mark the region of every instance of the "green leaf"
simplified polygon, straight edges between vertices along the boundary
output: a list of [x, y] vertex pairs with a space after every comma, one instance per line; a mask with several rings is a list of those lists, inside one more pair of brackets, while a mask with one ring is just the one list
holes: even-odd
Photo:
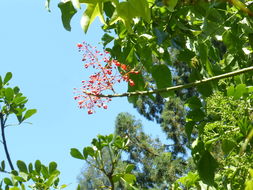
[[131, 173], [131, 172], [135, 167], [136, 166], [132, 164], [128, 164], [126, 167], [125, 172], [127, 173]]
[[[154, 79], [156, 83], [157, 88], [160, 89], [170, 87], [172, 84], [172, 77], [170, 69], [165, 65], [164, 64], [162, 65], [157, 65], [153, 66], [152, 71], [152, 76]], [[164, 93], [159, 93], [165, 98], [173, 94], [173, 92], [162, 92]]]
[[32, 163], [29, 163], [28, 167], [29, 173], [32, 173], [33, 171], [33, 167]]
[[92, 147], [85, 147], [83, 150], [83, 154], [85, 159], [87, 159], [88, 155], [89, 156], [93, 157], [94, 155], [94, 151]]
[[1, 75], [0, 78], [0, 90], [3, 86], [3, 83]]
[[173, 12], [175, 7], [176, 7], [178, 0], [169, 0], [169, 2], [168, 7], [169, 11]]
[[4, 183], [7, 185], [12, 186], [13, 185], [12, 181], [8, 178], [4, 178]]
[[19, 160], [17, 162], [17, 167], [18, 167], [20, 172], [28, 173], [27, 167], [25, 163], [23, 161]]
[[229, 154], [232, 149], [236, 146], [236, 144], [233, 140], [225, 139], [223, 140], [222, 141], [222, 149], [225, 155]]
[[189, 111], [187, 115], [187, 118], [193, 120], [191, 121], [196, 121], [197, 122], [203, 120], [205, 116], [204, 112], [200, 109], [196, 109]]
[[5, 169], [5, 163], [4, 159], [1, 163], [1, 171], [4, 171]]
[[186, 101], [186, 104], [189, 108], [194, 109], [198, 109], [202, 107], [202, 104], [199, 98], [195, 96], [194, 96], [190, 98]]
[[41, 168], [41, 162], [38, 160], [36, 160], [35, 165], [35, 169], [38, 174], [40, 174]]
[[234, 99], [238, 99], [242, 97], [244, 93], [247, 93], [247, 89], [245, 84], [240, 84], [236, 86], [235, 89], [234, 95]]
[[193, 128], [195, 124], [195, 122], [191, 121], [190, 121], [186, 123], [185, 126], [185, 131], [187, 135], [188, 140], [192, 139], [191, 138], [191, 136], [193, 129]]
[[104, 11], [106, 16], [110, 18], [112, 17], [113, 13], [115, 10], [115, 8], [112, 4], [112, 2], [108, 1], [109, 2], [105, 2], [104, 5]]
[[210, 153], [209, 151], [204, 151], [204, 152], [201, 157], [198, 163], [197, 167], [199, 174], [200, 177], [202, 181], [208, 185], [214, 185], [214, 180], [215, 172], [218, 166], [218, 164], [216, 160], [214, 158]]
[[42, 165], [41, 166], [41, 172], [44, 178], [47, 179], [48, 179], [50, 175], [49, 174], [48, 168], [46, 166]]
[[136, 180], [136, 179], [135, 175], [131, 174], [124, 174], [124, 176], [122, 177], [127, 183], [131, 184], [135, 182]]
[[66, 1], [68, 2], [63, 3], [65, 2], [60, 2], [58, 5], [58, 6], [60, 9], [62, 14], [61, 19], [62, 17], [62, 22], [65, 29], [69, 31], [71, 30], [70, 22], [72, 18], [76, 13], [77, 12], [73, 5], [71, 1]]
[[235, 92], [234, 86], [229, 86], [227, 89], [227, 96], [234, 96], [234, 92]]
[[55, 162], [50, 162], [49, 167], [49, 173], [52, 174], [57, 168], [57, 163]]
[[86, 33], [90, 25], [98, 15], [100, 19], [103, 24], [106, 24], [104, 20], [103, 13], [103, 2], [99, 1], [94, 1], [96, 2], [87, 4], [87, 7], [81, 19], [81, 26], [85, 33]]
[[84, 160], [85, 158], [84, 157], [79, 150], [75, 148], [71, 148], [71, 153], [70, 151], [71, 156], [75, 158]]
[[37, 110], [35, 109], [29, 109], [31, 110], [27, 110], [22, 120], [23, 121], [29, 118], [37, 112]]
[[195, 184], [199, 179], [199, 178], [198, 174], [190, 172], [187, 174], [187, 176], [182, 177], [177, 180], [177, 181], [181, 183], [188, 188], [189, 188]]
[[59, 171], [56, 172], [55, 170], [54, 174], [49, 177], [46, 183], [46, 184], [48, 187], [52, 186], [53, 183], [57, 180], [60, 173]]
[[6, 84], [10, 81], [12, 77], [12, 74], [13, 73], [10, 72], [6, 73], [6, 74], [4, 78], [3, 84], [5, 85]]
[[5, 97], [8, 102], [12, 101], [14, 96], [14, 92], [12, 88], [6, 88], [5, 91]]
[[105, 46], [109, 43], [115, 38], [109, 35], [110, 34], [105, 33], [102, 37], [103, 42], [103, 46]]

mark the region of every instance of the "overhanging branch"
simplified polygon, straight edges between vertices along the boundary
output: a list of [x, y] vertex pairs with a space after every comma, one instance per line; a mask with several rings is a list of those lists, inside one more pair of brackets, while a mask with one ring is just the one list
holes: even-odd
[[249, 67], [235, 71], [223, 74], [208, 78], [197, 81], [190, 83], [182, 85], [174, 86], [166, 88], [152, 90], [146, 91], [142, 91], [128, 92], [120, 94], [113, 94], [105, 95], [103, 94], [97, 95], [90, 93], [88, 93], [84, 91], [84, 93], [94, 96], [101, 97], [113, 98], [118, 97], [134, 96], [139, 95], [146, 95], [158, 93], [167, 92], [183, 89], [192, 87], [204, 84], [209, 82], [226, 78], [249, 72], [249, 71], [253, 71], [253, 66], [252, 66], [250, 67]]

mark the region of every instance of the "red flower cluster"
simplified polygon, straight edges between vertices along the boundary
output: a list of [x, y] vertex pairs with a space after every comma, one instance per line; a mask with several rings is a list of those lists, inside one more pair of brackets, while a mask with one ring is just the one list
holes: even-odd
[[129, 83], [129, 85], [134, 86], [135, 84], [133, 80], [128, 77], [130, 73], [138, 75], [139, 71], [130, 70], [128, 66], [117, 61], [111, 58], [108, 52], [104, 51], [104, 52], [99, 51], [95, 48], [85, 42], [81, 44], [77, 44], [79, 51], [83, 53], [83, 57], [82, 61], [84, 62], [84, 68], [92, 67], [92, 68], [97, 70], [97, 72], [90, 76], [88, 80], [82, 81], [82, 86], [80, 90], [76, 89], [75, 88], [77, 95], [73, 98], [78, 101], [79, 108], [84, 108], [88, 109], [88, 114], [93, 114], [95, 107], [107, 109], [107, 103], [112, 99], [104, 97], [97, 96], [108, 90], [115, 93], [113, 86], [117, 83], [124, 81]]

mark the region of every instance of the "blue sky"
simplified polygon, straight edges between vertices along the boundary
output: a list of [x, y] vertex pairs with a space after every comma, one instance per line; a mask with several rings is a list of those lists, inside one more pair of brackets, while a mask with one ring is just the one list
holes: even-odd
[[[14, 1], [1, 1], [0, 23], [1, 21], [0, 39], [0, 75], [2, 76], [9, 71], [13, 73], [12, 86], [19, 86], [24, 94], [29, 100], [27, 107], [37, 109], [38, 113], [28, 120], [32, 125], [26, 124], [10, 127], [6, 130], [9, 149], [13, 161], [22, 160], [28, 163], [39, 159], [42, 163], [47, 164], [51, 161], [56, 161], [61, 172], [61, 183], [70, 184], [67, 189], [71, 190], [76, 188], [76, 178], [84, 165], [82, 161], [72, 158], [69, 153], [71, 148], [75, 147], [81, 149], [85, 146], [88, 146], [93, 138], [98, 134], [108, 134], [113, 132], [115, 119], [118, 113], [123, 112], [129, 112], [141, 118], [128, 102], [125, 98], [114, 99], [108, 106], [108, 110], [98, 110], [96, 114], [92, 115], [87, 115], [87, 111], [78, 109], [76, 103], [73, 99], [73, 88], [80, 86], [81, 81], [88, 78], [87, 72], [83, 69], [81, 61], [81, 55], [77, 52], [76, 44], [80, 42], [85, 41], [96, 47], [100, 41], [102, 34], [99, 21], [96, 21], [91, 27], [85, 36], [79, 24], [80, 14], [76, 15], [72, 21], [72, 31], [68, 32], [62, 27], [60, 15], [60, 11], [57, 6], [58, 1], [52, 1], [51, 6], [51, 13], [47, 12], [44, 7], [44, 1], [24, 0], [16, 0]], [[146, 132], [150, 133], [154, 136], [161, 133], [158, 126], [143, 119]], [[2, 149], [0, 152], [0, 160], [6, 159]], [[15, 124], [15, 120], [11, 120], [10, 124]]]

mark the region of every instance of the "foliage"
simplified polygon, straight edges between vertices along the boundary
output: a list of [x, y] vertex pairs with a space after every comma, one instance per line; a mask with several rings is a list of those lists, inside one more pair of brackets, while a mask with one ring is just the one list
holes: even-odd
[[19, 87], [10, 88], [9, 83], [12, 77], [12, 73], [8, 72], [2, 80], [0, 75], [0, 121], [2, 137], [1, 141], [3, 145], [4, 150], [8, 163], [10, 167], [10, 172], [6, 167], [4, 159], [1, 163], [0, 172], [2, 172], [10, 175], [10, 177], [6, 177], [2, 179], [0, 185], [0, 189], [21, 190], [27, 189], [26, 188], [25, 184], [31, 184], [27, 186], [31, 189], [38, 190], [61, 189], [67, 187], [64, 185], [58, 186], [59, 181], [58, 177], [60, 173], [57, 169], [57, 165], [55, 162], [51, 162], [48, 167], [44, 165], [38, 160], [33, 164], [31, 163], [27, 165], [22, 161], [18, 159], [17, 164], [18, 171], [14, 168], [7, 145], [7, 140], [5, 136], [5, 129], [11, 126], [7, 124], [10, 118], [13, 114], [18, 119], [19, 125], [36, 113], [36, 109], [31, 109], [27, 110], [25, 106], [28, 100], [20, 91]]
[[[189, 160], [185, 160], [181, 158], [173, 158], [172, 154], [168, 151], [170, 145], [163, 144], [157, 139], [153, 139], [148, 135], [143, 132], [141, 122], [137, 120], [131, 115], [127, 113], [121, 113], [116, 117], [115, 130], [115, 134], [120, 136], [129, 138], [128, 148], [124, 152], [122, 156], [120, 157], [117, 168], [118, 170], [122, 170], [126, 164], [131, 164], [134, 166], [132, 172], [136, 177], [135, 186], [139, 189], [167, 189], [171, 187], [171, 184], [176, 180], [178, 175], [182, 175], [187, 173], [190, 168]], [[106, 179], [93, 165], [89, 164], [81, 174], [80, 173], [79, 182], [82, 189], [99, 189], [102, 185], [106, 183]], [[110, 159], [108, 151], [103, 154], [103, 159], [105, 163], [110, 163]], [[117, 184], [115, 189], [122, 189], [122, 184]]]
[[[100, 135], [92, 140], [92, 146], [84, 147], [82, 152], [74, 148], [71, 149], [71, 153], [72, 157], [79, 159], [84, 160], [100, 174], [102, 173], [107, 179], [105, 183], [101, 182], [101, 186], [97, 187], [100, 189], [110, 189], [115, 190], [115, 183], [123, 182], [127, 189], [136, 189], [132, 184], [136, 181], [136, 177], [131, 173], [135, 165], [129, 164], [124, 165], [124, 168], [121, 168], [121, 171], [115, 169], [118, 167], [118, 166], [122, 152], [127, 149], [129, 141], [128, 137], [122, 138], [119, 136], [115, 136], [112, 134], [107, 136]], [[85, 187], [89, 189], [96, 188], [91, 184], [86, 184], [91, 187]], [[81, 189], [80, 185], [77, 189]], [[107, 159], [104, 158], [107, 156]]]
[[[119, 1], [115, 0], [101, 1], [80, 1], [80, 5], [87, 4], [86, 9], [82, 18], [82, 26], [85, 32], [96, 16], [100, 17], [103, 24], [102, 28], [105, 33], [102, 39], [107, 51], [111, 53], [113, 58], [130, 67], [141, 67], [142, 71], [134, 81], [136, 85], [134, 87], [128, 86], [128, 91], [131, 92], [158, 89], [180, 84], [179, 80], [173, 80], [176, 76], [180, 76], [180, 68], [185, 68], [187, 78], [182, 82], [192, 82], [215, 76], [251, 66], [252, 60], [252, 24], [252, 2], [247, 0], [220, 1], [216, 0], [208, 1], [141, 0], [142, 1], [133, 0]], [[188, 145], [193, 142], [191, 146], [192, 155], [198, 174], [192, 172], [180, 180], [180, 185], [175, 184], [175, 188], [179, 188], [183, 185], [193, 184], [197, 188], [204, 186], [212, 186], [219, 189], [225, 188], [237, 189], [248, 188], [251, 180], [249, 172], [251, 156], [250, 143], [252, 136], [250, 115], [251, 99], [252, 72], [213, 82], [201, 83], [190, 93], [183, 91], [174, 93], [162, 92], [157, 95], [141, 93], [135, 96], [129, 96], [128, 101], [147, 117], [161, 122], [169, 138], [173, 137], [175, 145], [184, 144], [173, 152], [183, 152], [186, 144], [186, 136], [179, 134], [184, 126], [188, 141]], [[67, 18], [70, 13], [62, 12], [62, 16]], [[175, 103], [164, 109], [167, 103], [167, 107], [170, 101]], [[153, 101], [159, 107], [151, 106]], [[181, 97], [180, 101], [176, 101], [175, 97]], [[72, 1], [66, 1], [65, 4], [72, 4]], [[106, 48], [108, 42], [113, 45]], [[193, 178], [192, 182], [187, 182], [189, 178]], [[173, 117], [172, 109], [176, 113]], [[167, 117], [160, 117], [168, 113]], [[158, 96], [162, 97], [158, 102]], [[182, 101], [186, 103], [182, 107]]]

